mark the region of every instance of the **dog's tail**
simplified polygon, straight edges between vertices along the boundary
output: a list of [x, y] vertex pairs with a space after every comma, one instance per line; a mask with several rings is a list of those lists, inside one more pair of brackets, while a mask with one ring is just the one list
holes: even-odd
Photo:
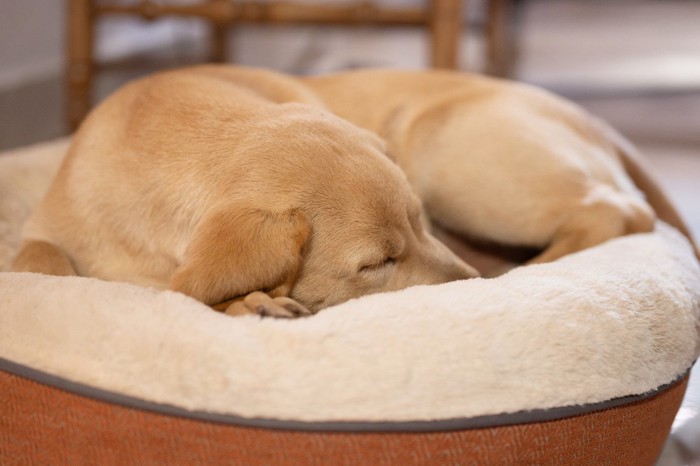
[[647, 162], [633, 145], [617, 131], [602, 121], [598, 121], [600, 129], [608, 140], [613, 143], [624, 168], [638, 189], [644, 193], [647, 202], [653, 209], [659, 219], [674, 227], [687, 237], [693, 246], [696, 257], [700, 260], [700, 249], [691, 232], [684, 220], [666, 194], [657, 180], [652, 174], [652, 170]]

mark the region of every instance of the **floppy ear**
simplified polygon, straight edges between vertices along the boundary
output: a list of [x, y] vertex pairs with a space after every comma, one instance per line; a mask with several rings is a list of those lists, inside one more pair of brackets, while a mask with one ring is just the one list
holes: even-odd
[[197, 227], [186, 251], [184, 260], [170, 279], [170, 287], [210, 305], [255, 291], [266, 291], [271, 297], [287, 296], [301, 269], [303, 249], [310, 236], [310, 224], [304, 214], [298, 209], [275, 212], [253, 208], [230, 207], [206, 216]]

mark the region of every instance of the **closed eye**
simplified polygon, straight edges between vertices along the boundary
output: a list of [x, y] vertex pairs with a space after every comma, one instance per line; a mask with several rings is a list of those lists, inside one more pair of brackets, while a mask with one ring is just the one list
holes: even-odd
[[364, 272], [369, 272], [383, 268], [395, 264], [396, 260], [392, 257], [388, 257], [381, 261], [360, 267], [359, 272], [363, 273]]

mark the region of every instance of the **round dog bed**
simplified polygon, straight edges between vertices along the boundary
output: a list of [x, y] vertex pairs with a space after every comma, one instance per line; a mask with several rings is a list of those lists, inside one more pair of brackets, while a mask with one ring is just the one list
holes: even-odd
[[[181, 294], [92, 279], [2, 272], [0, 278], [0, 465], [20, 460], [46, 464], [212, 464], [654, 464], [684, 393], [687, 372], [700, 352], [700, 268], [686, 239], [672, 228], [660, 223], [654, 233], [623, 237], [548, 264], [521, 267], [495, 279], [475, 279], [363, 297], [322, 311], [312, 318], [290, 320], [224, 316]], [[65, 141], [0, 157], [0, 253], [16, 247], [19, 224], [43, 188], [65, 149]]]

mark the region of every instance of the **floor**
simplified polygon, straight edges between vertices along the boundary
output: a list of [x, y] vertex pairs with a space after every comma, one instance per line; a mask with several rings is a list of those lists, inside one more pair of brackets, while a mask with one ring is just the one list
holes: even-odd
[[[681, 0], [556, 1], [524, 0], [520, 20], [520, 57], [515, 78], [544, 86], [574, 100], [594, 113], [608, 120], [636, 144], [650, 161], [658, 177], [688, 222], [696, 237], [700, 238], [700, 29], [700, 3]], [[357, 66], [423, 66], [426, 48], [421, 31], [405, 30], [379, 31], [368, 29], [352, 32], [337, 29], [276, 27], [271, 29], [241, 28], [231, 33], [235, 61], [242, 64], [271, 67], [298, 73], [314, 73]], [[62, 118], [63, 86], [59, 77], [50, 77], [0, 94], [0, 150], [51, 138], [66, 133]], [[102, 72], [97, 84], [98, 99], [129, 78], [161, 67], [196, 62], [202, 55], [203, 46], [201, 26], [186, 24], [171, 28], [177, 44], [142, 56], [124, 60]], [[658, 466], [700, 464], [700, 371], [696, 371], [674, 425], [672, 435]], [[482, 44], [479, 35], [465, 34], [462, 68], [480, 70]]]

